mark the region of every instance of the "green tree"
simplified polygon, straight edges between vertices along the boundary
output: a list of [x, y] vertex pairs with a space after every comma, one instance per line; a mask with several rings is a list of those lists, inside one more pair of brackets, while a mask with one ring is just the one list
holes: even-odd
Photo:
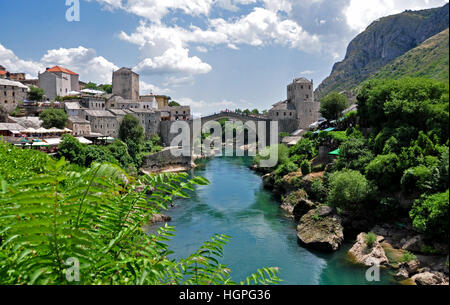
[[97, 86], [98, 85], [92, 82], [90, 82], [85, 85], [85, 89], [99, 90], [100, 88]]
[[387, 155], [379, 155], [370, 162], [366, 167], [366, 175], [368, 179], [372, 180], [382, 189], [389, 190], [393, 190], [400, 184], [400, 180], [402, 172], [399, 166], [399, 159], [397, 155], [391, 153]]
[[33, 86], [30, 86], [30, 90], [28, 93], [28, 99], [30, 99], [32, 101], [42, 101], [44, 97], [44, 93], [45, 95], [44, 89]]
[[340, 169], [344, 168], [356, 170], [361, 171], [359, 172], [364, 173], [366, 167], [374, 157], [372, 153], [367, 146], [367, 141], [363, 138], [349, 138], [347, 141], [343, 142], [339, 148], [340, 152], [339, 156], [336, 162], [336, 167]]
[[99, 88], [101, 90], [105, 92], [106, 93], [111, 94], [112, 92], [112, 85], [108, 84], [102, 84], [104, 85], [100, 85]]
[[144, 137], [144, 130], [138, 119], [134, 116], [130, 114], [126, 114], [123, 119], [119, 129], [119, 139], [126, 143], [131, 141], [139, 145], [143, 143]]
[[127, 169], [133, 162], [133, 160], [130, 155], [128, 151], [128, 146], [123, 142], [119, 140], [115, 140], [112, 144], [107, 146], [108, 150], [110, 151], [112, 155], [120, 164], [122, 168]]
[[255, 109], [252, 110], [251, 113], [252, 114], [258, 115], [259, 114], [259, 110], [255, 108]]
[[168, 104], [168, 106], [172, 107], [181, 106], [178, 102], [174, 101], [170, 101]]
[[68, 134], [64, 134], [60, 143], [58, 147], [58, 153], [59, 157], [64, 157], [68, 161], [83, 166], [85, 163], [85, 151], [86, 149], [84, 145], [80, 143], [77, 139], [72, 136]]
[[332, 173], [329, 177], [329, 187], [328, 202], [334, 206], [349, 211], [357, 210], [367, 197], [369, 193], [369, 185], [367, 180], [360, 172], [353, 170], [348, 170], [344, 170]]
[[47, 129], [50, 128], [54, 127], [59, 128], [61, 129], [65, 127], [68, 119], [68, 117], [64, 110], [60, 109], [45, 109], [40, 113], [39, 118], [43, 121], [42, 126]]
[[420, 199], [416, 200], [410, 212], [410, 216], [413, 222], [413, 225], [415, 229], [432, 237], [436, 237], [440, 239], [448, 241], [449, 233], [449, 191], [448, 188], [446, 192], [429, 195], [423, 195]]
[[325, 119], [330, 120], [335, 120], [339, 118], [344, 110], [348, 107], [348, 100], [346, 96], [338, 93], [331, 93], [323, 98], [320, 102], [320, 112]]
[[309, 161], [307, 160], [303, 160], [300, 165], [300, 168], [303, 175], [308, 175], [311, 171], [311, 166]]

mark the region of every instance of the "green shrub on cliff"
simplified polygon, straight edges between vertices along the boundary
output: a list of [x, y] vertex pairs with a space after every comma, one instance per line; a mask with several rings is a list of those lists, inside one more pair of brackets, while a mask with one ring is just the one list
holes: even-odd
[[375, 243], [377, 239], [377, 235], [372, 232], [370, 232], [365, 235], [365, 242], [368, 248], [372, 248]]
[[303, 175], [309, 175], [307, 174], [311, 173], [311, 166], [309, 161], [307, 160], [303, 160], [300, 165], [301, 171]]
[[369, 192], [369, 185], [367, 180], [360, 172], [352, 170], [342, 170], [331, 174], [328, 179], [329, 185], [329, 189], [328, 200], [329, 204], [342, 209], [351, 211], [359, 208], [366, 198]]
[[430, 236], [448, 240], [449, 232], [449, 190], [444, 191], [446, 192], [429, 195], [424, 195], [419, 199], [416, 200], [410, 212], [410, 216], [413, 222], [413, 225], [415, 229]]

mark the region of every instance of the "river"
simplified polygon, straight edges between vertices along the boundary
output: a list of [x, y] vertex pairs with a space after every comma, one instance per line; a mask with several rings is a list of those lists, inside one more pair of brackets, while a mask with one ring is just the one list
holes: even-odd
[[307, 249], [298, 244], [295, 221], [284, 216], [279, 203], [270, 192], [263, 188], [261, 177], [247, 168], [252, 161], [250, 157], [216, 157], [209, 160], [203, 160], [193, 173], [204, 177], [210, 181], [209, 185], [196, 187], [196, 192], [191, 194], [191, 198], [175, 201], [175, 207], [164, 213], [172, 217], [170, 225], [176, 227], [176, 235], [169, 243], [170, 249], [174, 251], [177, 258], [185, 257], [192, 253], [215, 233], [222, 233], [232, 237], [224, 252], [221, 262], [231, 268], [231, 276], [234, 281], [240, 281], [261, 267], [279, 267], [282, 284], [394, 284], [392, 277], [387, 271], [381, 271], [381, 282], [367, 282], [365, 278], [365, 269], [348, 262], [345, 257], [351, 243], [345, 243], [337, 252], [326, 254]]

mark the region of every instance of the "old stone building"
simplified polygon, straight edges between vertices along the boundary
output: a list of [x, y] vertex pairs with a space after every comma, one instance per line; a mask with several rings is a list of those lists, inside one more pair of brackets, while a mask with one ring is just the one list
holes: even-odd
[[114, 114], [109, 111], [105, 110], [83, 110], [82, 114], [84, 119], [90, 122], [91, 130], [93, 132], [102, 134], [104, 136], [109, 136], [117, 139], [120, 123], [118, 119]]
[[10, 112], [14, 111], [19, 104], [21, 102], [25, 99], [28, 91], [28, 87], [19, 82], [5, 79], [0, 79], [0, 107], [3, 108], [6, 112]]
[[161, 109], [169, 107], [169, 100], [172, 99], [168, 96], [164, 95], [158, 95], [150, 94], [148, 95], [140, 96], [140, 100], [144, 102], [149, 102], [156, 103], [156, 105], [157, 109]]
[[91, 132], [91, 126], [89, 121], [79, 116], [70, 116], [68, 120], [68, 128], [72, 130], [74, 136], [90, 136]]
[[268, 116], [271, 120], [275, 120], [279, 121], [279, 128], [280, 132], [292, 132], [298, 129], [307, 129], [309, 125], [317, 121], [319, 116], [320, 103], [314, 100], [313, 81], [310, 81], [302, 77], [296, 79], [290, 84], [287, 87], [287, 100], [276, 103], [268, 112]]
[[57, 96], [63, 97], [68, 95], [72, 91], [79, 91], [79, 75], [76, 73], [64, 68], [57, 66], [52, 67], [54, 68], [47, 68], [45, 72], [38, 75], [39, 81], [39, 87], [44, 89], [46, 97], [51, 100], [55, 100]]
[[113, 72], [112, 81], [112, 93], [116, 95], [120, 96], [125, 99], [132, 100], [139, 100], [140, 95], [139, 94], [139, 75], [131, 70], [130, 68], [123, 68]]

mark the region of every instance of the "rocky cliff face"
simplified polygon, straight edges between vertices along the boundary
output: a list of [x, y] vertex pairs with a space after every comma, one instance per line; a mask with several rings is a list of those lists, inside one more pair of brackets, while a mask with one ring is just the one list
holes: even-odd
[[374, 22], [364, 31], [351, 41], [348, 47], [344, 60], [335, 64], [330, 75], [319, 85], [314, 94], [319, 98], [333, 91], [337, 91], [350, 90], [368, 78], [375, 72], [398, 57], [417, 46], [430, 37], [448, 28], [449, 24], [449, 4], [443, 5], [443, 7], [418, 11], [406, 11], [402, 13], [382, 18]]

